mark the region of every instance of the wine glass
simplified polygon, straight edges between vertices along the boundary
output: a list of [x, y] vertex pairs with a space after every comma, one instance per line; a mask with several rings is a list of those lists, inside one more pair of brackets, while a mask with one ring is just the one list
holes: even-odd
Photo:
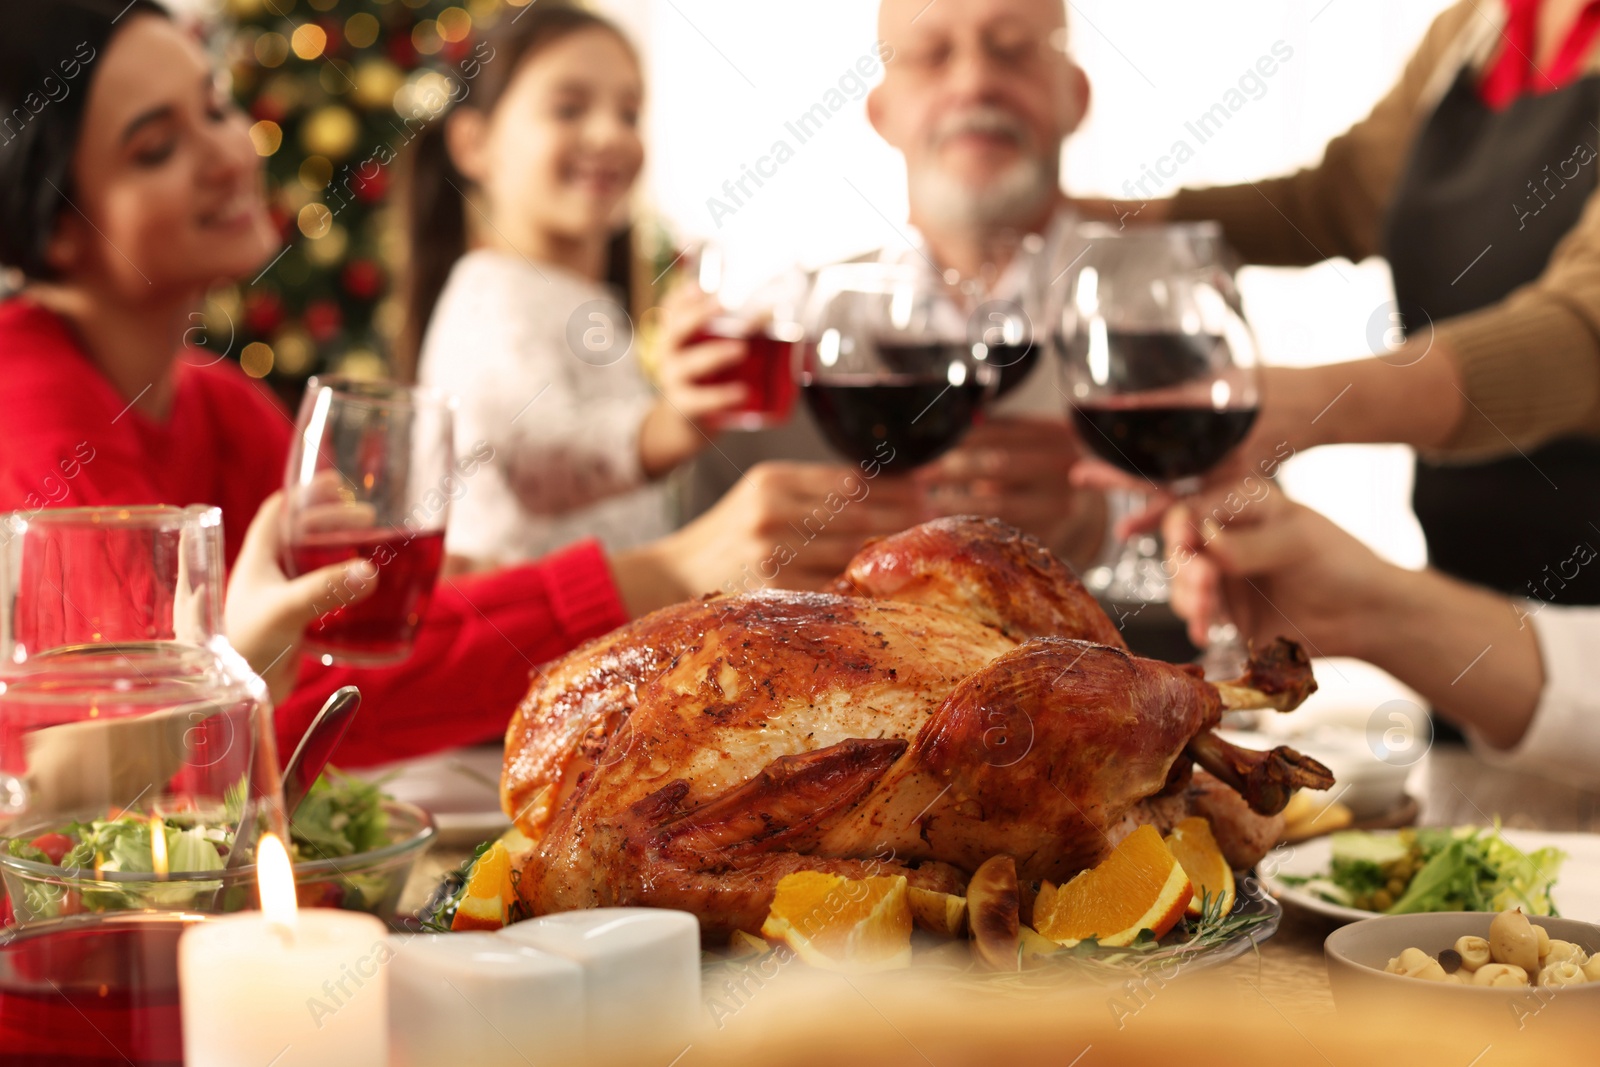
[[802, 395], [830, 445], [846, 459], [903, 474], [942, 455], [966, 434], [994, 389], [999, 375], [967, 335], [966, 317], [937, 274], [910, 264], [868, 262], [833, 265], [818, 272], [804, 313], [805, 340], [799, 353], [797, 375]]
[[1011, 246], [1011, 265], [1005, 276], [1022, 279], [1010, 296], [1001, 295], [1002, 278], [984, 277], [963, 279], [958, 285], [966, 306], [971, 309], [967, 318], [967, 336], [976, 357], [993, 368], [997, 378], [992, 400], [997, 401], [1017, 388], [1032, 372], [1049, 346], [1036, 324], [1044, 324], [1047, 295], [1045, 240], [1039, 234], [1029, 233], [1019, 236]]
[[[1059, 312], [1063, 340], [1062, 381], [1076, 429], [1084, 444], [1102, 459], [1180, 497], [1199, 489], [1202, 476], [1218, 465], [1249, 433], [1259, 410], [1256, 345], [1241, 310], [1220, 229], [1214, 222], [1122, 229], [1093, 223], [1079, 229], [1086, 246]], [[1138, 603], [1166, 601], [1167, 575], [1161, 568], [1153, 535], [1131, 537], [1113, 570], [1106, 595], [1115, 601]], [[1204, 662], [1209, 676], [1229, 675], [1244, 662], [1237, 628], [1221, 616], [1211, 623]], [[1122, 502], [1123, 510], [1140, 510], [1136, 500]]]
[[712, 421], [719, 429], [756, 430], [782, 425], [789, 419], [795, 399], [794, 352], [803, 334], [798, 319], [799, 299], [792, 286], [778, 282], [741, 297], [727, 281], [727, 257], [720, 245], [707, 241], [692, 246], [683, 256], [685, 274], [703, 291], [722, 299], [725, 309], [686, 339], [688, 345], [714, 340], [737, 340], [745, 342], [745, 358], [700, 380], [700, 384], [743, 384], [747, 397], [738, 407], [715, 415]]
[[356, 600], [349, 589], [330, 582], [325, 606], [306, 630], [305, 650], [326, 663], [378, 666], [402, 662], [409, 654], [441, 568], [450, 500], [465, 491], [465, 482], [456, 469], [452, 442], [454, 399], [430, 389], [333, 377], [311, 378], [301, 405], [286, 475], [284, 570], [293, 577], [342, 561], [365, 558], [377, 568], [376, 589], [364, 599]]

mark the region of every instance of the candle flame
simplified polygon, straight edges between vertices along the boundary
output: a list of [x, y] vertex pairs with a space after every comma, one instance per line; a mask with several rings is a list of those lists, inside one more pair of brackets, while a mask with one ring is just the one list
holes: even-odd
[[258, 887], [262, 911], [269, 922], [286, 928], [295, 926], [297, 910], [294, 877], [289, 857], [281, 840], [271, 833], [264, 833], [257, 848]]
[[157, 813], [151, 815], [149, 820], [152, 857], [152, 871], [159, 876], [166, 876], [169, 872], [169, 863], [162, 816]]

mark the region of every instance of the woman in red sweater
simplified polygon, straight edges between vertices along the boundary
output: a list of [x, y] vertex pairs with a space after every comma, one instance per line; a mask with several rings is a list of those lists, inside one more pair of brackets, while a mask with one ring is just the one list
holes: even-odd
[[[281, 483], [293, 421], [266, 389], [214, 355], [183, 345], [184, 332], [207, 286], [252, 278], [277, 253], [278, 240], [265, 207], [262, 173], [242, 115], [232, 106], [200, 48], [149, 0], [0, 0], [0, 251], [0, 263], [21, 274], [22, 293], [0, 304], [0, 511], [94, 504], [213, 503], [224, 511], [229, 563], [240, 557], [229, 593], [229, 633], [258, 669], [297, 663], [294, 643], [328, 574], [287, 582], [276, 568], [276, 528], [269, 509], [244, 537], [251, 520]], [[592, 540], [576, 544], [532, 564], [488, 574], [442, 578], [410, 660], [386, 669], [344, 669], [304, 660], [276, 718], [281, 752], [290, 752], [322, 700], [340, 685], [359, 684], [369, 704], [340, 749], [342, 764], [371, 764], [498, 736], [537, 666], [641, 613], [700, 591], [726, 587], [755, 572], [768, 581], [776, 542], [829, 493], [851, 474], [831, 467], [759, 467], [712, 513], [661, 542], [608, 559]], [[838, 513], [824, 535], [806, 544], [778, 578], [784, 585], [807, 586], [834, 572], [861, 538], [911, 523], [911, 503], [876, 485], [871, 495]]]

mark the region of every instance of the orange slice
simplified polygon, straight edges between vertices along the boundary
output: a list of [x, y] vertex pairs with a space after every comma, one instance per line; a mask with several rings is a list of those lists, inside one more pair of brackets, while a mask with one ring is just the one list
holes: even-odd
[[1202, 916], [1202, 901], [1205, 896], [1220, 901], [1221, 915], [1230, 914], [1235, 901], [1236, 891], [1233, 871], [1221, 852], [1206, 818], [1196, 816], [1184, 819], [1175, 826], [1165, 842], [1193, 884], [1194, 894], [1187, 906], [1187, 914], [1197, 917]]
[[821, 872], [808, 871], [787, 875], [779, 882], [770, 912], [760, 931], [764, 938], [783, 941], [805, 962], [823, 969], [842, 971], [878, 971], [910, 966], [912, 917], [904, 876], [852, 879]]
[[451, 924], [452, 931], [494, 930], [506, 926], [514, 893], [511, 877], [511, 859], [509, 851], [503, 841], [496, 841], [475, 863]]
[[967, 911], [967, 898], [908, 886], [908, 902], [916, 926], [942, 937], [953, 938], [960, 936], [964, 929]]
[[1184, 869], [1152, 826], [1142, 825], [1121, 842], [1103, 862], [1060, 886], [1048, 901], [1048, 914], [1035, 905], [1035, 928], [1041, 934], [1060, 944], [1071, 945], [1092, 936], [1103, 946], [1126, 946], [1146, 928], [1159, 938], [1180, 920], [1194, 890]]

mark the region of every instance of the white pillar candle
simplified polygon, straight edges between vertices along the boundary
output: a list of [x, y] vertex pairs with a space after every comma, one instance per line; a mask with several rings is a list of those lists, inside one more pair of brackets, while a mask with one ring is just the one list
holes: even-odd
[[295, 910], [292, 872], [281, 842], [268, 833], [257, 848], [263, 911], [223, 916], [187, 929], [179, 941], [179, 975], [185, 1062], [190, 1067], [290, 1067], [337, 1064], [341, 1067], [387, 1067], [387, 964], [392, 956], [385, 925], [372, 915], [323, 909]]
[[572, 961], [486, 932], [390, 936], [390, 1035], [395, 1067], [425, 1067], [453, 1063], [490, 1067], [578, 1063], [582, 1058], [584, 1038], [584, 985], [582, 968]]
[[701, 1006], [699, 922], [690, 913], [650, 908], [601, 908], [559, 913], [516, 923], [497, 935], [569, 959], [583, 967], [590, 1057], [606, 1062], [628, 1053], [665, 1052], [669, 1058], [690, 1042]]

